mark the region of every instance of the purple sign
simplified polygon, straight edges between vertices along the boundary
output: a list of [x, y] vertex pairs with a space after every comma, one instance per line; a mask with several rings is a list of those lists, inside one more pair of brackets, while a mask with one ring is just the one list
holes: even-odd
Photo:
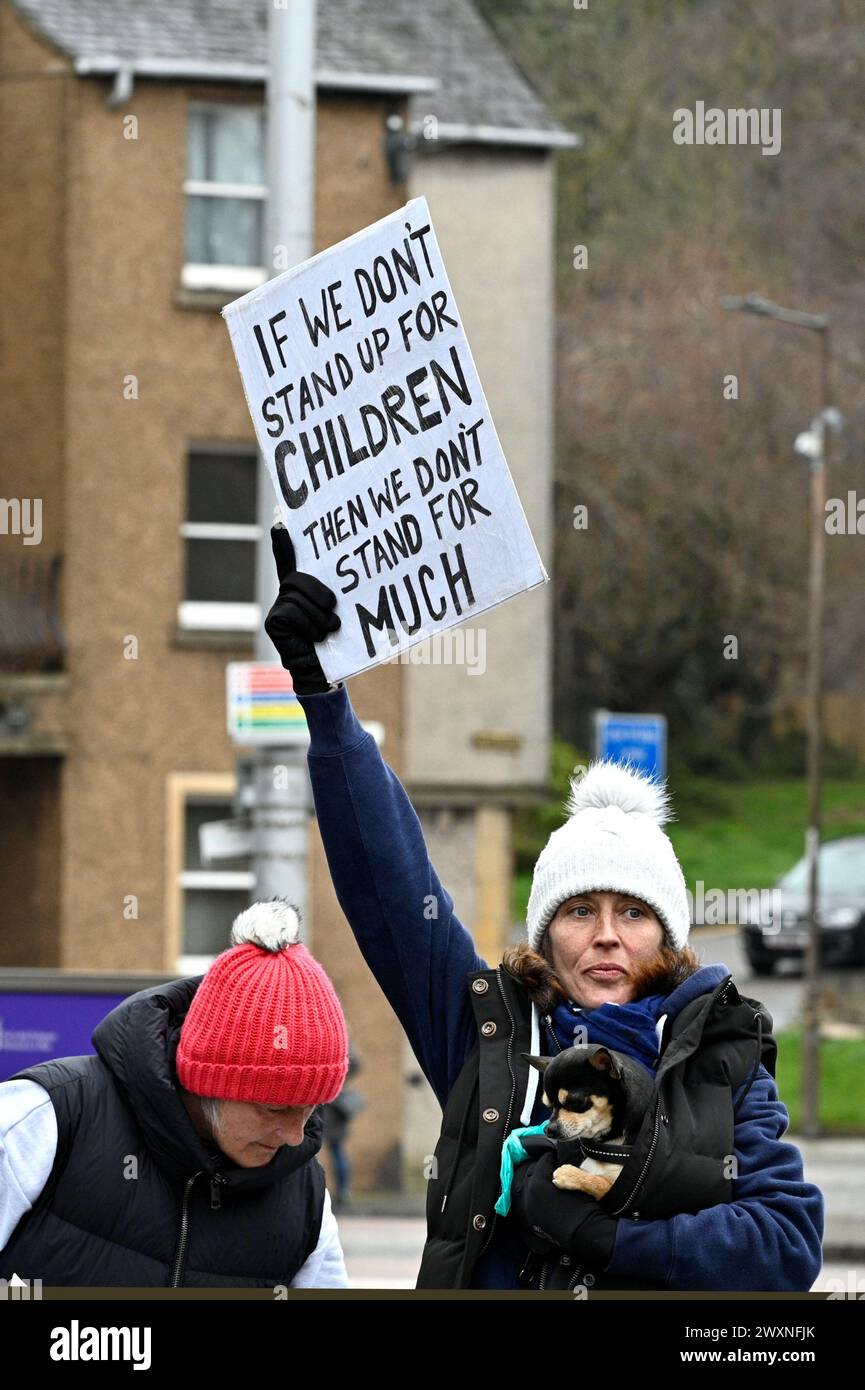
[[92, 1054], [91, 1036], [96, 1026], [128, 994], [82, 993], [46, 993], [0, 992], [0, 1082], [27, 1067], [56, 1058]]

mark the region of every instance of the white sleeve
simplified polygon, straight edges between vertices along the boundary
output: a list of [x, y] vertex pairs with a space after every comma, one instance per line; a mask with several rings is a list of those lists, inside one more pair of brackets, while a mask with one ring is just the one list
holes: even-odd
[[293, 1288], [347, 1288], [349, 1284], [336, 1219], [332, 1209], [329, 1191], [325, 1188], [323, 1213], [319, 1239], [315, 1248], [289, 1285]]
[[0, 1083], [0, 1251], [5, 1247], [22, 1216], [30, 1210], [42, 1191], [52, 1170], [57, 1146], [57, 1126], [55, 1110], [47, 1091], [32, 1080], [22, 1079]]

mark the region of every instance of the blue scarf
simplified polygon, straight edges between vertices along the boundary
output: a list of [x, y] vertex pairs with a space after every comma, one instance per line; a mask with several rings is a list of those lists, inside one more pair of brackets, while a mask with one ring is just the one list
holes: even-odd
[[551, 1015], [554, 1036], [562, 1049], [574, 1046], [576, 1030], [584, 1026], [588, 1043], [602, 1045], [623, 1052], [641, 1062], [655, 1076], [659, 1059], [656, 1023], [662, 1014], [673, 1016], [690, 1000], [711, 990], [731, 973], [724, 964], [703, 966], [668, 995], [654, 995], [624, 1004], [606, 1003], [592, 1009], [581, 1008], [572, 1001], [559, 1001]]

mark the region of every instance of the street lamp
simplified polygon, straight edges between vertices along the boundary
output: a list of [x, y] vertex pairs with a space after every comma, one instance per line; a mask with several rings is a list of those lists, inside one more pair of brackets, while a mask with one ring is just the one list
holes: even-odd
[[819, 853], [821, 833], [821, 686], [825, 524], [825, 482], [831, 430], [839, 431], [842, 417], [831, 403], [831, 346], [829, 317], [780, 306], [762, 296], [753, 294], [743, 297], [726, 297], [722, 301], [723, 308], [751, 313], [819, 333], [821, 344], [821, 409], [810, 430], [797, 436], [795, 451], [808, 460], [811, 472], [809, 613], [808, 634], [808, 711], [807, 764], [809, 803], [806, 849], [809, 869], [808, 882], [809, 929], [805, 971], [802, 1066], [802, 1133], [809, 1138], [819, 1134], [819, 1034], [820, 988]]

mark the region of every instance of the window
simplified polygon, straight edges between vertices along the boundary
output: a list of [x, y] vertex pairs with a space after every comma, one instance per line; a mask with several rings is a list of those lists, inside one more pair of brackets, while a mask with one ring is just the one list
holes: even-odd
[[255, 601], [256, 544], [262, 533], [257, 521], [257, 454], [254, 446], [210, 445], [192, 447], [188, 454], [186, 520], [179, 529], [185, 543], [185, 573], [184, 598], [178, 609], [178, 624], [185, 629], [255, 631], [259, 623], [259, 608]]
[[175, 774], [169, 780], [169, 905], [168, 918], [171, 928], [168, 952], [171, 970], [178, 969], [183, 976], [204, 973], [217, 954], [229, 947], [231, 926], [235, 917], [248, 906], [255, 881], [249, 858], [223, 860], [211, 865], [202, 864], [199, 846], [199, 827], [206, 822], [231, 818], [234, 777], [230, 774]]
[[264, 170], [265, 150], [263, 106], [190, 105], [187, 120], [187, 177], [184, 183], [186, 202], [185, 261], [181, 283], [189, 289], [236, 289], [240, 294], [267, 280], [267, 271], [261, 267], [266, 190]]

